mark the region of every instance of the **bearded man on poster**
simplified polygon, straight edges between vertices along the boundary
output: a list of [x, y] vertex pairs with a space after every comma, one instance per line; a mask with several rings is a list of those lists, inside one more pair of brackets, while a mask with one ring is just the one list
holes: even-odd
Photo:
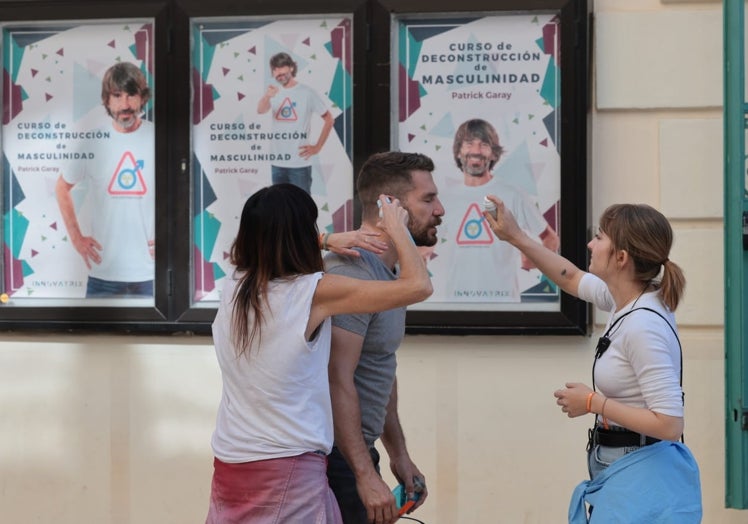
[[[543, 216], [538, 207], [524, 190], [491, 173], [504, 152], [495, 129], [488, 121], [480, 119], [470, 119], [459, 126], [454, 136], [453, 153], [456, 165], [461, 170], [464, 186], [456, 191], [451, 205], [454, 210], [448, 225], [449, 234], [454, 242], [454, 258], [447, 286], [447, 300], [459, 302], [521, 302], [518, 273], [519, 268], [527, 270], [533, 267], [529, 261], [521, 258], [520, 252], [510, 245], [493, 238], [486, 222], [482, 215], [480, 206], [485, 196], [491, 194], [499, 196], [516, 217], [521, 227], [533, 236], [539, 238], [545, 247], [555, 252], [559, 247], [559, 237]], [[491, 268], [491, 272], [486, 273], [485, 268]]]
[[[258, 102], [257, 111], [260, 115], [272, 110], [272, 133], [275, 138], [271, 142], [271, 151], [274, 157], [271, 166], [272, 184], [291, 183], [311, 194], [312, 178], [312, 169], [310, 157], [319, 153], [324, 145], [334, 124], [334, 120], [322, 97], [308, 86], [296, 81], [297, 65], [288, 53], [281, 52], [272, 56], [269, 62], [271, 74], [279, 85], [269, 85], [265, 93]], [[311, 128], [311, 116], [315, 113], [319, 114], [324, 122], [317, 143], [311, 144], [308, 139]]]
[[[155, 204], [154, 199], [154, 124], [142, 118], [143, 109], [150, 98], [150, 91], [144, 73], [132, 63], [121, 62], [112, 66], [106, 71], [102, 80], [101, 101], [112, 123], [97, 134], [102, 137], [92, 158], [82, 161], [80, 168], [62, 173], [57, 181], [55, 191], [61, 215], [73, 246], [83, 259], [89, 272], [85, 298], [102, 297], [153, 297]], [[78, 219], [72, 193], [73, 189], [84, 181], [88, 184], [86, 198], [94, 211], [90, 226], [90, 234], [84, 234]]]

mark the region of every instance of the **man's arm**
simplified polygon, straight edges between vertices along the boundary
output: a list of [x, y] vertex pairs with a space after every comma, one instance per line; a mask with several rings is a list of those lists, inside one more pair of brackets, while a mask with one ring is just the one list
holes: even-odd
[[62, 175], [58, 179], [55, 189], [56, 196], [61, 215], [72, 244], [77, 252], [81, 255], [88, 269], [91, 269], [91, 262], [98, 264], [102, 261], [99, 252], [102, 248], [95, 238], [88, 236], [83, 236], [80, 229], [71, 195], [71, 191], [74, 185], [65, 181]]
[[415, 490], [414, 477], [419, 477], [423, 486], [419, 499], [410, 511], [412, 511], [422, 505], [428, 495], [424, 476], [412, 461], [407, 451], [404, 434], [400, 421], [397, 407], [398, 401], [398, 395], [397, 380], [394, 381], [389, 399], [383, 432], [381, 439], [390, 459], [390, 469], [400, 483], [404, 484], [408, 497], [413, 497]]
[[330, 391], [332, 403], [336, 445], [344, 456], [355, 476], [358, 493], [367, 511], [368, 520], [387, 523], [394, 522], [397, 516], [397, 509], [394, 497], [389, 488], [376, 471], [362, 433], [361, 413], [359, 399], [354, 381], [354, 374], [360, 357], [364, 339], [361, 335], [333, 326], [329, 369]]
[[299, 148], [299, 153], [302, 158], [309, 158], [309, 157], [319, 153], [327, 140], [334, 124], [334, 120], [330, 112], [331, 111], [326, 111], [322, 116], [324, 123], [316, 144], [312, 145], [304, 145]]
[[260, 99], [258, 103], [257, 110], [258, 114], [263, 114], [269, 111], [271, 107], [271, 98], [277, 94], [278, 90], [277, 86], [269, 85], [265, 93]]

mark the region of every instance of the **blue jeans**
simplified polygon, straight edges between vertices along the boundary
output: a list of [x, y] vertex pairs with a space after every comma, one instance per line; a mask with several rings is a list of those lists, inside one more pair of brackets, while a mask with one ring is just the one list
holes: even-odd
[[91, 298], [118, 296], [153, 297], [153, 280], [138, 282], [125, 282], [104, 280], [89, 276], [87, 284], [86, 297]]
[[310, 166], [290, 168], [292, 167], [283, 167], [271, 165], [272, 184], [289, 183], [301, 188], [309, 194], [311, 194], [312, 176], [312, 167]]
[[594, 445], [588, 454], [588, 464], [590, 479], [592, 480], [616, 460], [631, 452], [638, 450], [641, 446], [623, 447], [614, 447]]
[[[327, 474], [329, 484], [338, 502], [344, 524], [369, 524], [366, 509], [359, 496], [357, 489], [355, 476], [337, 447], [333, 447], [328, 459]], [[369, 451], [376, 471], [380, 473], [379, 462], [379, 454], [373, 446]]]

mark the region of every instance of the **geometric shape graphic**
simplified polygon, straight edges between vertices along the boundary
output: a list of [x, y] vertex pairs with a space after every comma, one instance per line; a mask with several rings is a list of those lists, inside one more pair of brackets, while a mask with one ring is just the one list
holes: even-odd
[[342, 145], [343, 145], [348, 158], [352, 159], [352, 127], [351, 123], [352, 115], [352, 107], [348, 107], [337, 116], [334, 121], [334, 129]]
[[330, 42], [325, 46], [333, 57], [338, 59], [347, 73], [351, 74], [352, 70], [351, 41], [351, 18], [345, 18], [335, 27], [330, 32]]
[[404, 67], [400, 63], [398, 74], [399, 84], [398, 88], [399, 96], [399, 121], [404, 122], [411, 115], [420, 108], [420, 86], [419, 82], [413, 80], [408, 76]]
[[[192, 113], [193, 117], [193, 125], [197, 125], [205, 118], [214, 111], [214, 98], [215, 92], [212, 84], [205, 83], [198, 68], [192, 68], [192, 83], [194, 92]], [[220, 96], [215, 96], [216, 100]]]
[[328, 230], [329, 233], [336, 231], [339, 232], [353, 230], [354, 226], [353, 203], [352, 199], [348, 199], [342, 206], [332, 213], [332, 231]]
[[12, 83], [10, 73], [3, 67], [3, 125], [6, 125], [22, 111], [23, 101], [26, 97], [23, 92], [21, 86]]
[[446, 112], [442, 118], [430, 131], [431, 135], [443, 138], [451, 138], [454, 136], [456, 129], [452, 116], [452, 112]]
[[556, 109], [543, 118], [544, 124], [550, 138], [553, 142], [558, 151], [559, 147], [556, 136], [556, 131], [558, 124], [557, 119], [558, 113]]
[[206, 295], [215, 289], [215, 276], [214, 271], [215, 265], [205, 260], [200, 250], [195, 245], [193, 257], [195, 267], [194, 276], [195, 280], [194, 285], [194, 301], [200, 301]]
[[554, 231], [558, 232], [559, 228], [560, 216], [560, 201], [557, 201], [544, 212], [543, 215], [544, 218], [548, 224]]
[[557, 37], [558, 29], [557, 19], [554, 19], [554, 21], [543, 26], [542, 31], [543, 35], [542, 39], [543, 43], [543, 52], [552, 56], [557, 63], [557, 51], [558, 53], [557, 45], [558, 41]]
[[540, 93], [541, 97], [548, 102], [549, 105], [555, 109], [558, 107], [558, 99], [559, 91], [557, 83], [557, 67], [554, 61], [550, 60], [549, 59]]
[[21, 185], [18, 180], [15, 173], [11, 168], [6, 156], [3, 154], [3, 173], [5, 173], [2, 184], [3, 206], [3, 210], [6, 212], [13, 208], [14, 208], [26, 198]]
[[490, 245], [495, 241], [489, 229], [480, 209], [476, 203], [471, 203], [462, 220], [458, 233], [456, 241], [457, 245]]
[[298, 116], [295, 110], [294, 104], [291, 101], [289, 97], [286, 97], [281, 104], [274, 117], [277, 121], [298, 121]]
[[193, 154], [195, 189], [193, 192], [193, 200], [192, 207], [193, 213], [197, 214], [201, 213], [211, 205], [217, 201], [217, 196], [211, 185], [210, 181], [206, 175], [197, 156]]
[[352, 103], [351, 95], [352, 79], [346, 70], [343, 69], [341, 62], [338, 62], [336, 68], [329, 91], [328, 98], [338, 107], [343, 110], [351, 107]]
[[523, 303], [532, 302], [547, 302], [556, 300], [558, 296], [558, 287], [543, 274], [541, 274], [539, 282], [536, 285], [532, 286], [521, 293], [521, 300]]
[[214, 249], [221, 223], [213, 214], [207, 211], [203, 211], [196, 215], [194, 221], [194, 237], [193, 239], [196, 249], [205, 255], [205, 261], [209, 261], [212, 253]]
[[78, 63], [73, 63], [73, 75], [75, 88], [72, 101], [73, 115], [75, 120], [80, 119], [94, 108], [101, 105], [100, 92], [101, 94], [101, 79], [95, 74], [88, 70]]
[[29, 226], [29, 220], [15, 209], [11, 209], [3, 216], [4, 228], [4, 241], [10, 250], [11, 256], [16, 259], [20, 259], [21, 248]]
[[153, 49], [153, 24], [147, 23], [134, 33], [134, 45], [130, 46], [130, 50], [136, 58], [142, 62], [141, 70], [148, 80], [148, 84], [151, 85], [150, 78], [154, 70], [153, 63], [154, 56]]
[[3, 261], [5, 270], [4, 273], [4, 292], [11, 295], [23, 286], [23, 273], [21, 261], [13, 257], [7, 244], [3, 243]]
[[136, 160], [131, 152], [127, 151], [123, 155], [113, 174], [108, 187], [109, 194], [114, 195], [121, 195], [140, 196], [147, 193], [147, 188], [141, 170], [144, 164], [142, 160]]
[[538, 192], [537, 182], [534, 175], [527, 141], [523, 141], [500, 163], [495, 173], [496, 176], [517, 187], [521, 188], [530, 195], [537, 196]]

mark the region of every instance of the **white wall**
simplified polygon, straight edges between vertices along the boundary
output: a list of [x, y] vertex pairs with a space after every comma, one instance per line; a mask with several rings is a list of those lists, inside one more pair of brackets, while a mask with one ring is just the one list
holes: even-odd
[[[212, 468], [209, 441], [220, 391], [220, 377], [208, 337], [168, 337], [0, 334], [0, 522], [19, 523], [186, 524], [204, 522]], [[592, 116], [591, 202], [594, 218], [612, 201], [647, 202], [659, 208], [671, 219], [677, 234], [672, 260], [684, 266], [688, 280], [686, 298], [678, 313], [685, 358], [686, 439], [701, 467], [705, 523], [736, 524], [748, 520], [748, 512], [724, 509], [724, 396], [722, 260], [721, 3], [713, 1], [596, 0], [594, 109]], [[600, 326], [591, 337], [406, 337], [399, 356], [400, 410], [411, 452], [428, 479], [430, 498], [416, 516], [429, 524], [481, 523], [564, 523], [571, 489], [586, 476], [584, 448], [590, 417], [568, 420], [556, 407], [552, 392], [568, 381], [589, 381], [593, 348]]]

